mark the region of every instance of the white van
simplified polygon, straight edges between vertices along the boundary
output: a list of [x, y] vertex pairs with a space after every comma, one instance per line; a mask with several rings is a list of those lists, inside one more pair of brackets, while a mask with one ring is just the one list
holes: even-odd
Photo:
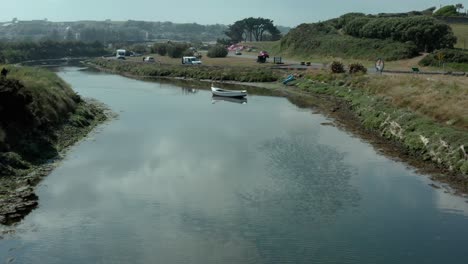
[[126, 55], [126, 50], [122, 49], [118, 49], [116, 52], [116, 58], [119, 59], [125, 59]]
[[153, 57], [148, 56], [144, 58], [143, 61], [146, 62], [155, 62], [155, 61], [154, 57]]
[[182, 57], [182, 64], [197, 65], [202, 64], [202, 62], [196, 57], [192, 56], [188, 56], [186, 57]]

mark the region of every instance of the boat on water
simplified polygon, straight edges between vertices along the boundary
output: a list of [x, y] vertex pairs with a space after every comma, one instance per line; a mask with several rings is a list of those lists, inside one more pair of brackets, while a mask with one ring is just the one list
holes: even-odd
[[247, 98], [243, 97], [231, 97], [219, 96], [213, 95], [212, 98], [212, 102], [213, 104], [220, 101], [224, 101], [232, 103], [245, 104], [247, 104]]
[[227, 97], [237, 97], [239, 98], [247, 96], [247, 91], [245, 90], [227, 90], [211, 86], [211, 88], [213, 95]]

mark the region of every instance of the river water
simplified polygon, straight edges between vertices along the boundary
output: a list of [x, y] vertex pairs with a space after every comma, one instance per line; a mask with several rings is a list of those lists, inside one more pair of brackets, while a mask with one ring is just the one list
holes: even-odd
[[76, 68], [64, 68], [59, 73], [80, 95], [99, 99], [119, 114], [118, 118], [102, 126], [93, 134], [70, 150], [63, 162], [37, 187], [41, 205], [0, 241], [0, 262], [19, 263], [373, 263], [466, 263], [468, 255], [468, 203], [462, 198], [431, 187], [428, 176], [419, 174], [413, 169], [379, 154], [367, 143], [335, 127], [322, 125], [331, 120], [308, 109], [300, 109], [284, 98], [250, 95], [247, 103], [212, 100], [210, 91], [196, 90], [178, 85], [134, 80], [115, 75], [80, 71]]

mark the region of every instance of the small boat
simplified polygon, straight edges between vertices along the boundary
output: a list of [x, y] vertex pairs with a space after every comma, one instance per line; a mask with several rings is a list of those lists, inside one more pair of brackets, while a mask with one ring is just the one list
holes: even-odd
[[243, 97], [247, 96], [247, 91], [245, 90], [226, 90], [212, 86], [211, 87], [212, 93], [217, 96], [232, 97]]
[[212, 100], [212, 102], [213, 104], [220, 101], [224, 101], [234, 103], [243, 104], [247, 104], [247, 98], [243, 97], [231, 97], [219, 96], [213, 95]]

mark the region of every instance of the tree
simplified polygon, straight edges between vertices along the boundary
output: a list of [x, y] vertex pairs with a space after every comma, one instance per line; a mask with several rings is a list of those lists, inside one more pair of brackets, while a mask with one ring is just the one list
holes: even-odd
[[169, 56], [173, 58], [181, 58], [187, 50], [189, 47], [189, 45], [181, 43], [168, 43], [167, 50], [168, 57]]
[[447, 5], [437, 10], [434, 14], [434, 16], [446, 16], [444, 17], [451, 16], [458, 16], [458, 11], [456, 7], [457, 6], [451, 5]]
[[229, 25], [225, 33], [231, 40], [235, 42], [247, 41], [263, 41], [265, 33], [269, 33], [272, 39], [277, 40], [281, 38], [281, 34], [278, 28], [273, 24], [273, 20], [262, 18], [256, 18], [250, 17], [242, 20], [236, 21], [233, 25]]
[[46, 38], [50, 40], [57, 41], [61, 40], [61, 38], [60, 34], [57, 29], [53, 29], [49, 34], [50, 35]]
[[227, 31], [226, 29], [225, 33], [232, 41], [237, 42], [241, 42], [246, 40], [247, 38], [245, 30], [246, 28], [245, 24], [243, 20], [239, 21], [236, 21], [233, 25], [229, 25]]
[[167, 53], [167, 44], [163, 43], [157, 43], [153, 45], [152, 50], [153, 53], [157, 53], [161, 56], [165, 56]]
[[74, 40], [74, 35], [71, 29], [67, 29], [65, 39], [69, 41]]
[[225, 47], [220, 45], [216, 45], [208, 50], [207, 56], [211, 58], [215, 58], [226, 57], [228, 53], [228, 51]]
[[464, 8], [463, 4], [459, 3], [455, 5], [455, 6], [457, 13], [460, 13], [460, 10], [463, 9], [464, 9]]

